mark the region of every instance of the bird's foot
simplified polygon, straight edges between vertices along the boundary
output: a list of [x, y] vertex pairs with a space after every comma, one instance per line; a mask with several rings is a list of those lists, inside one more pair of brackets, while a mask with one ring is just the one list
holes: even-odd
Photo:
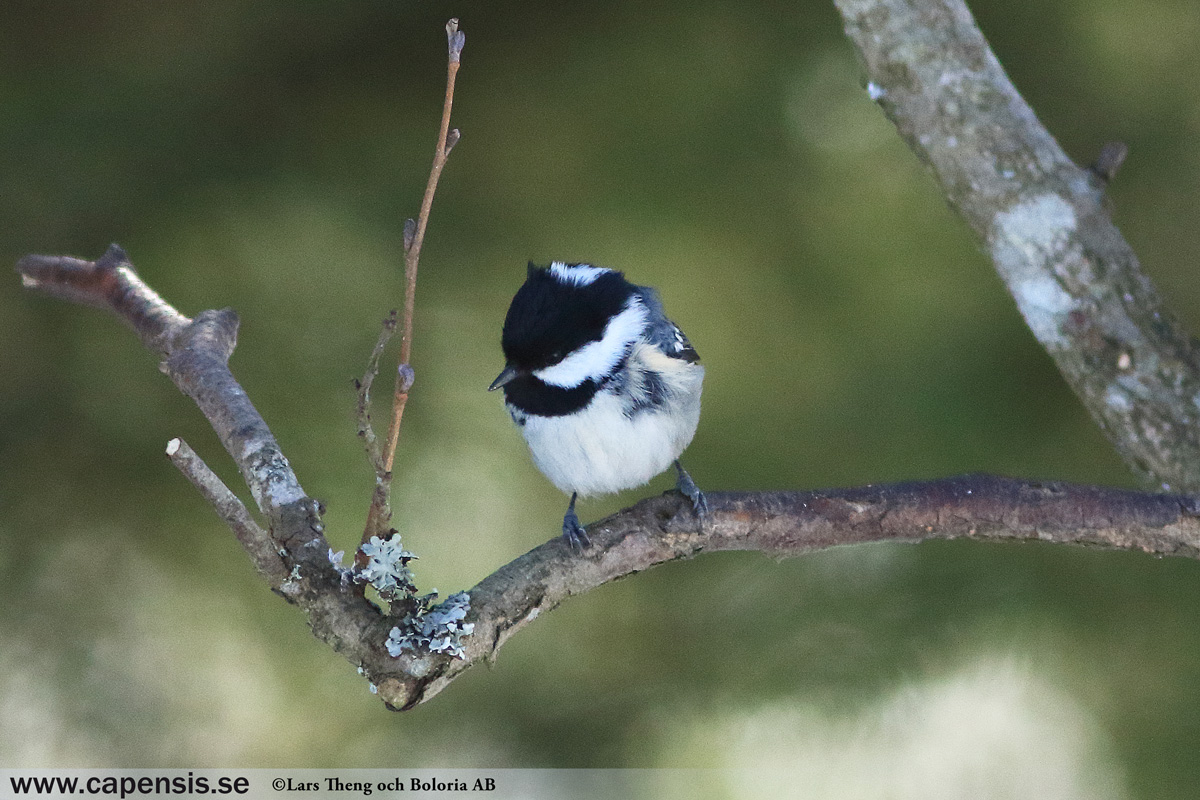
[[702, 526], [706, 522], [709, 512], [708, 502], [704, 494], [697, 486], [689, 474], [682, 467], [680, 463], [676, 460], [675, 465], [678, 474], [677, 481], [677, 489], [691, 501], [694, 510]]
[[577, 495], [573, 494], [567, 511], [563, 518], [562, 536], [572, 550], [580, 552], [590, 546], [591, 542], [574, 509]]

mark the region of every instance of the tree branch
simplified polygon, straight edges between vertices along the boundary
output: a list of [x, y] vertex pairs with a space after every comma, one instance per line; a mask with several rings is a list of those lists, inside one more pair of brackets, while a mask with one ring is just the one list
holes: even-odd
[[113, 243], [96, 263], [66, 256], [26, 256], [16, 265], [25, 287], [69, 301], [113, 311], [133, 328], [146, 347], [163, 355], [171, 349], [172, 337], [193, 321], [177, 312], [135, 274], [123, 249]]
[[411, 226], [406, 222], [404, 239], [405, 251], [405, 282], [406, 286], [398, 372], [394, 391], [393, 412], [384, 452], [385, 470], [391, 473], [403, 413], [413, 381], [413, 371], [411, 365], [411, 352], [415, 307], [415, 293], [420, 255], [437, 186], [448, 157], [461, 136], [460, 130], [449, 128], [452, 110], [456, 76], [461, 62], [461, 55], [465, 42], [465, 35], [458, 27], [458, 19], [453, 18], [447, 22], [448, 54], [447, 77], [443, 108], [438, 137], [430, 173], [418, 216]]
[[247, 552], [259, 573], [267, 580], [272, 589], [278, 589], [288, 574], [270, 537], [254, 520], [245, 506], [188, 444], [178, 437], [169, 441], [166, 448], [166, 454], [171, 461], [192, 483], [232, 531]]
[[775, 557], [791, 557], [841, 545], [875, 542], [915, 542], [929, 539], [1032, 540], [1108, 547], [1200, 558], [1200, 509], [1191, 498], [1049, 482], [1028, 481], [977, 475], [935, 481], [808, 492], [709, 493], [710, 519], [701, 532], [688, 502], [674, 492], [651, 498], [587, 527], [593, 545], [581, 558], [556, 538], [496, 571], [469, 591], [476, 631], [464, 640], [466, 660], [448, 660], [445, 671], [422, 685], [410, 687], [412, 704], [430, 698], [475, 662], [493, 659], [496, 650], [513, 634], [567, 598], [666, 562], [693, 557], [703, 552], [756, 551]]
[[[469, 591], [474, 634], [464, 637], [464, 659], [430, 653], [407, 653], [393, 659], [383, 645], [395, 621], [367, 601], [329, 562], [316, 504], [305, 495], [272, 435], [227, 366], [235, 342], [236, 318], [232, 311], [204, 311], [190, 322], [140, 282], [124, 255], [94, 263], [62, 257], [28, 256], [17, 265], [27, 284], [57, 296], [112, 309], [133, 326], [146, 342], [166, 343], [166, 372], [198, 405], [234, 459], [270, 524], [269, 541], [246, 546], [259, 566], [263, 546], [275, 549], [288, 573], [276, 591], [305, 610], [314, 634], [363, 670], [389, 707], [405, 709], [430, 698], [473, 664], [493, 658], [497, 649], [514, 633], [567, 598], [656, 565], [709, 551], [754, 550], [774, 556], [793, 556], [848, 543], [960, 538], [991, 540], [1026, 539], [1094, 545], [1200, 558], [1200, 522], [1197, 505], [1191, 498], [1065, 484], [974, 476], [929, 482], [824, 491], [708, 494], [711, 515], [701, 531], [690, 505], [675, 493], [651, 498], [588, 527], [592, 547], [581, 557], [556, 537], [496, 571]], [[228, 522], [231, 512], [216, 501], [222, 493], [200, 487]]]
[[[829, 491], [709, 494], [710, 515], [701, 531], [690, 505], [675, 493], [649, 499], [588, 527], [592, 547], [580, 557], [557, 537], [494, 572], [472, 589], [463, 657], [408, 651], [393, 659], [384, 644], [396, 620], [372, 605], [328, 559], [318, 504], [306, 495], [269, 429], [228, 367], [238, 328], [233, 311], [204, 311], [193, 320], [181, 315], [139, 279], [121, 249], [114, 246], [96, 263], [65, 257], [28, 256], [17, 265], [26, 286], [73, 301], [110, 309], [132, 326], [147, 347], [164, 357], [163, 369], [201, 410], [238, 466], [270, 528], [265, 532], [204, 466], [175, 446], [173, 457], [235, 531], [277, 592], [304, 610], [315, 635], [360, 668], [390, 707], [404, 709], [429, 699], [475, 663], [490, 659], [511, 635], [567, 598], [664, 562], [712, 551], [751, 550], [788, 557], [843, 544], [961, 538], [988, 540], [1032, 539], [1200, 558], [1200, 504], [1188, 497], [981, 476]], [[864, 57], [876, 96], [946, 187], [951, 199], [987, 244], [1032, 329], [1125, 454], [1142, 471], [1194, 489], [1200, 484], [1200, 460], [1191, 402], [1200, 384], [1190, 342], [1166, 313], [1101, 208], [1098, 182], [1109, 178], [1121, 160], [1112, 152], [1092, 174], [1071, 165], [1013, 90], [960, 2], [931, 0], [916, 7], [888, 0], [837, 0]], [[379, 447], [367, 442], [373, 461], [380, 461]], [[280, 569], [266, 553], [279, 554]]]
[[[122, 249], [114, 244], [96, 263], [70, 257], [30, 255], [16, 265], [27, 287], [80, 303], [111, 310], [130, 325], [148, 348], [165, 358], [159, 367], [196, 403], [235, 462], [270, 530], [264, 533], [257, 524], [239, 526], [238, 533], [256, 566], [274, 577], [281, 572], [288, 577], [272, 587], [306, 610], [314, 634], [354, 660], [362, 641], [372, 641], [366, 630], [379, 623], [378, 614], [365, 600], [329, 591], [341, 587], [341, 576], [329, 562], [318, 504], [306, 495], [269, 428], [227, 366], [235, 346], [238, 322], [233, 310], [203, 311], [193, 320], [179, 313], [139, 278]], [[231, 520], [228, 499], [210, 485], [199, 487], [225, 521]], [[283, 570], [263, 559], [266, 551], [278, 552]], [[194, 482], [197, 478], [196, 466], [176, 462]]]
[[1200, 492], [1200, 350], [1167, 309], [1102, 205], [1103, 187], [1125, 154], [1109, 147], [1093, 171], [1081, 169], [1069, 159], [1014, 88], [961, 0], [834, 0], [865, 66], [869, 91], [920, 159], [931, 167], [951, 206], [963, 216], [985, 247], [1030, 328], [1126, 462], [1144, 479], [1167, 490]]
[[[366, 375], [359, 385], [359, 431], [366, 440], [368, 455], [376, 474], [376, 484], [369, 507], [361, 541], [364, 546], [374, 537], [389, 539], [391, 518], [390, 493], [394, 460], [404, 411], [416, 376], [410, 362], [415, 308], [415, 293], [420, 255], [437, 186], [449, 154], [461, 137], [460, 130], [449, 128], [452, 110], [455, 83], [466, 35], [459, 30], [457, 17], [446, 23], [448, 54], [447, 80], [439, 132], [429, 177], [417, 218], [405, 220], [404, 230], [405, 270], [405, 297], [401, 328], [400, 356], [393, 391], [392, 413], [383, 447], [380, 453], [371, 424], [369, 389], [378, 370], [379, 358], [398, 326], [393, 311], [370, 358]], [[367, 560], [361, 549], [354, 559], [357, 566], [365, 567]]]

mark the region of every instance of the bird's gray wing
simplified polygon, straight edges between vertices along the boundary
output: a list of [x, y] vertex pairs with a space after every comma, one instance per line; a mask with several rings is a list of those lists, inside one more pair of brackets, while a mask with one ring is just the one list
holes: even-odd
[[644, 305], [649, 311], [646, 338], [661, 348], [666, 355], [690, 362], [698, 362], [701, 358], [681, 329], [667, 317], [661, 301], [653, 288], [638, 286], [637, 291]]

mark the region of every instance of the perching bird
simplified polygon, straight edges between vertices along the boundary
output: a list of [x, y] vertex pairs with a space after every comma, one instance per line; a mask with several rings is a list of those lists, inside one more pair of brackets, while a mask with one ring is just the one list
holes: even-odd
[[704, 370], [697, 353], [679, 327], [668, 319], [655, 290], [629, 283], [621, 272], [585, 264], [552, 263], [548, 268], [529, 264], [527, 279], [514, 296], [502, 329], [502, 347], [507, 364], [488, 390], [504, 387], [506, 407], [530, 448], [535, 465], [558, 488], [572, 496], [562, 525], [563, 535], [571, 546], [585, 547], [591, 544], [575, 512], [576, 497], [615, 492], [642, 485], [675, 463], [678, 489], [689, 498], [702, 521], [707, 512], [707, 500], [677, 460], [697, 430]]

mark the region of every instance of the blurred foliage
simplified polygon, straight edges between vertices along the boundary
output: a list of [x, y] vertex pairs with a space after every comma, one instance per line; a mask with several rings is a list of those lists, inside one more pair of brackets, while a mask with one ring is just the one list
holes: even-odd
[[[7, 0], [0, 37], [0, 261], [39, 251], [97, 257], [111, 240], [123, 244], [146, 280], [186, 313], [230, 304], [243, 318], [234, 367], [312, 493], [326, 501], [332, 543], [356, 543], [372, 479], [353, 429], [353, 389], [387, 309], [400, 302], [401, 220], [415, 213], [427, 174], [444, 82], [444, 20], [458, 15], [468, 36], [453, 121], [464, 133], [443, 177], [422, 262], [414, 356], [418, 381], [402, 432], [395, 507], [423, 589], [459, 590], [556, 532], [565, 501], [535, 470], [488, 384], [500, 367], [498, 328], [527, 260], [592, 260], [657, 287], [708, 363], [704, 418], [685, 462], [702, 487], [715, 490], [843, 485], [983, 471], [1124, 485], [1133, 481], [1026, 329], [987, 261], [860, 86], [861, 77], [830, 2], [538, 3], [228, 0], [197, 4], [114, 0]], [[214, 514], [160, 455], [167, 439], [183, 435], [236, 488], [236, 476], [203, 420], [114, 319], [23, 292], [14, 278], [0, 293], [0, 758], [2, 766], [661, 766], [770, 764], [833, 774], [845, 796], [879, 796], [854, 775], [905, 773], [905, 786], [982, 787], [973, 797], [1188, 797], [1199, 780], [1200, 564], [1078, 549], [957, 543], [852, 548], [779, 564], [751, 555], [714, 556], [662, 568], [573, 600], [508, 643], [494, 669], [476, 669], [432, 702], [404, 716], [386, 713], [349, 666], [309, 636], [300, 615], [267, 592]], [[1109, 138], [1129, 142], [1132, 154], [1111, 190], [1117, 221], [1176, 312], [1200, 329], [1200, 284], [1194, 278], [1200, 174], [1200, 11], [1188, 0], [977, 1], [972, 7], [1010, 75], [1067, 151], [1086, 164]], [[590, 520], [671, 485], [669, 475], [638, 491], [580, 506]]]

